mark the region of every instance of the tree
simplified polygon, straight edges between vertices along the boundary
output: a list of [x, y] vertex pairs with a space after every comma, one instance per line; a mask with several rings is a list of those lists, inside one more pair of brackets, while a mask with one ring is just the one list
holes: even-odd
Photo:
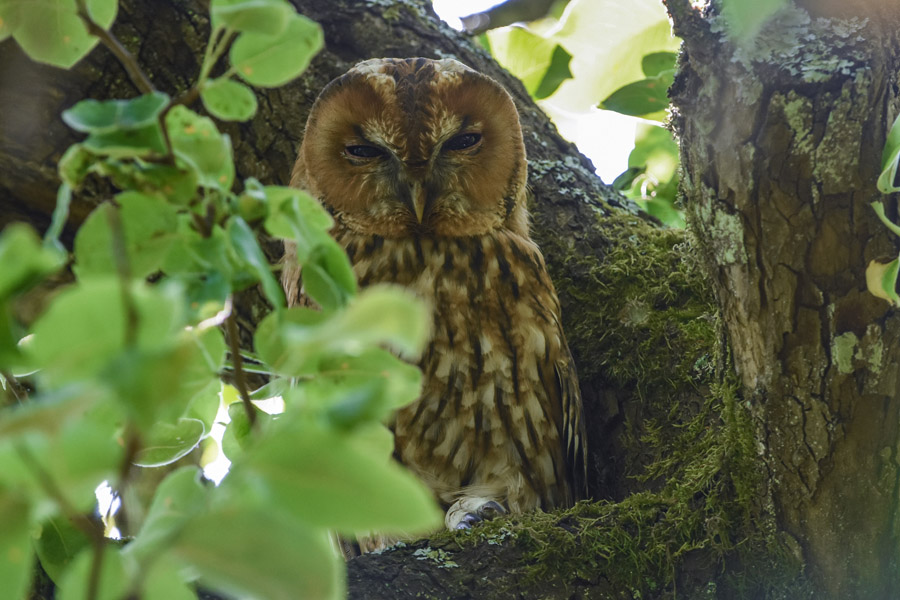
[[[737, 61], [741, 51], [716, 32], [725, 29], [713, 9], [702, 15], [685, 2], [669, 3], [678, 32], [686, 41], [673, 93], [685, 171], [683, 187], [698, 246], [678, 231], [659, 229], [592, 175], [588, 163], [560, 138], [520, 85], [470, 41], [441, 25], [423, 3], [365, 3], [310, 0], [293, 4], [325, 29], [326, 47], [303, 77], [286, 87], [257, 92], [260, 110], [247, 125], [223, 124], [234, 143], [238, 175], [271, 184], [286, 182], [308, 108], [325, 83], [360, 59], [376, 56], [451, 55], [503, 82], [519, 104], [531, 167], [535, 235], [556, 281], [588, 411], [594, 502], [554, 515], [528, 515], [487, 525], [466, 536], [445, 534], [348, 563], [352, 597], [624, 597], [710, 597], [803, 597], [892, 597], [898, 550], [890, 513], [896, 487], [896, 412], [891, 345], [894, 323], [885, 304], [861, 288], [868, 260], [895, 253], [895, 245], [868, 207], [888, 121], [898, 103], [890, 85], [898, 71], [893, 8], [857, 3], [846, 11], [877, 10], [882, 21], [827, 20], [804, 25], [801, 6], [786, 9], [816, 36], [822, 69], [803, 61], [793, 74], [772, 62]], [[9, 41], [0, 45], [0, 66], [17, 85], [0, 87], [0, 115], [17, 115], [0, 129], [0, 221], [24, 220], [46, 229], [57, 197], [56, 162], [75, 137], [55, 115], [84, 97], [133, 97], [137, 93], [119, 63], [99, 49], [68, 72], [33, 64]], [[158, 88], [182, 94], [198, 72], [210, 25], [201, 2], [121, 2], [113, 31], [138, 58]], [[75, 199], [63, 240], [70, 244], [76, 228], [110, 189], [103, 181], [91, 180]], [[241, 300], [244, 345], [268, 308], [263, 296], [252, 288]], [[698, 247], [713, 282], [738, 371], [735, 379], [707, 282], [695, 261]], [[851, 48], [852, 56], [845, 75], [833, 73], [832, 48]], [[842, 231], [853, 249], [849, 257], [836, 250]], [[836, 164], [848, 157], [851, 173], [842, 178]], [[880, 359], [881, 374], [865, 374]], [[775, 219], [798, 215], [787, 227]], [[774, 172], [773, 163], [798, 167]]]

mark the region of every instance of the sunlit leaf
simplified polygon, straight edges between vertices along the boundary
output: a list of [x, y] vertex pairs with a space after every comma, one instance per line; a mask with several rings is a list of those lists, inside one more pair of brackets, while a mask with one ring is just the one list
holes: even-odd
[[294, 14], [289, 19], [284, 31], [276, 36], [248, 31], [240, 35], [230, 49], [230, 61], [237, 74], [250, 84], [261, 87], [276, 87], [288, 82], [305, 70], [313, 56], [323, 47], [324, 37], [320, 25], [301, 15]]
[[297, 259], [301, 264], [305, 262], [313, 248], [326, 242], [329, 237], [328, 232], [333, 225], [333, 219], [317, 201], [305, 192], [296, 189], [278, 186], [266, 186], [263, 190], [270, 206], [269, 213], [264, 225], [267, 232], [274, 236], [292, 240], [296, 245]]
[[283, 0], [212, 0], [210, 10], [213, 27], [227, 26], [238, 31], [247, 31], [270, 35], [280, 35], [286, 27], [290, 17], [294, 12], [293, 8]]
[[245, 121], [253, 117], [257, 109], [257, 101], [254, 92], [246, 86], [236, 81], [224, 77], [209, 81], [202, 87], [201, 98], [205, 107], [214, 116], [225, 121]]
[[81, 101], [71, 108], [63, 112], [63, 120], [73, 129], [90, 134], [81, 144], [84, 148], [96, 154], [123, 157], [134, 157], [166, 153], [166, 148], [159, 121], [159, 116], [168, 104], [170, 98], [165, 94], [158, 91], [128, 100], [113, 100], [99, 101], [91, 99]]
[[881, 173], [877, 181], [877, 188], [883, 193], [892, 193], [896, 191], [900, 191], [900, 177], [898, 177], [898, 163], [900, 163], [900, 115], [898, 115], [889, 131], [882, 154]]
[[[59, 67], [69, 68], [87, 54], [99, 41], [96, 37], [89, 35], [85, 25], [76, 12], [76, 6], [74, 0], [5, 0], [3, 14], [12, 18], [12, 22], [15, 27], [11, 32], [14, 38], [32, 59]], [[117, 8], [117, 0], [86, 0], [86, 6], [91, 17], [101, 28], [109, 28], [115, 19]], [[0, 40], [5, 32], [0, 28]]]
[[174, 424], [159, 422], [155, 423], [149, 431], [143, 447], [134, 460], [134, 464], [143, 467], [158, 467], [170, 464], [185, 456], [198, 445], [206, 432], [203, 422], [197, 419], [183, 418]]
[[257, 241], [252, 229], [239, 217], [234, 217], [229, 221], [228, 233], [236, 251], [240, 253], [240, 257], [248, 266], [259, 280], [266, 296], [273, 306], [280, 308], [286, 304], [283, 289], [271, 272], [271, 268]]
[[888, 263], [883, 263], [873, 260], [869, 262], [866, 271], [866, 281], [869, 292], [875, 296], [889, 301], [895, 306], [900, 306], [900, 295], [898, 295], [896, 290], [898, 275], [900, 272], [900, 259], [895, 259]]
[[544, 98], [552, 94], [564, 80], [572, 77], [569, 67], [572, 56], [553, 39], [543, 37], [527, 29], [519, 27], [513, 27], [489, 32], [491, 51], [498, 61], [523, 82], [528, 92], [537, 98]]
[[312, 251], [303, 265], [303, 284], [305, 292], [325, 310], [333, 310], [342, 306], [356, 293], [356, 280], [348, 258], [345, 252], [333, 239], [329, 237], [316, 247]]

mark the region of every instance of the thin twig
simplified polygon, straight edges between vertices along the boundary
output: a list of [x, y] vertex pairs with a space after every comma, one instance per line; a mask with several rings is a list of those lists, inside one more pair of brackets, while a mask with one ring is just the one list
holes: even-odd
[[108, 220], [110, 225], [112, 242], [112, 250], [120, 282], [121, 296], [126, 318], [125, 329], [125, 345], [130, 346], [136, 341], [139, 317], [135, 303], [131, 293], [131, 272], [125, 236], [118, 203], [111, 201], [112, 210], [108, 211]]
[[87, 9], [86, 0], [76, 0], [77, 10], [78, 15], [84, 23], [89, 33], [97, 37], [116, 57], [126, 70], [131, 80], [141, 93], [146, 94], [151, 93], [156, 90], [147, 76], [140, 67], [133, 56], [119, 41], [115, 36], [95, 22]]
[[[238, 330], [233, 305], [230, 313], [225, 322], [226, 329], [232, 362], [234, 366], [234, 377], [236, 386], [244, 406], [251, 427], [255, 426], [256, 418], [255, 408], [251, 401], [243, 366], [243, 360], [240, 349]], [[229, 297], [229, 303], [233, 301]]]

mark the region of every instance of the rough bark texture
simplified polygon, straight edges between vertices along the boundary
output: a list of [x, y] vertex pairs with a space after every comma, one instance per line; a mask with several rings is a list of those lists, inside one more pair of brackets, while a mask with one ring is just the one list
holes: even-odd
[[[672, 91], [684, 170], [683, 187], [690, 223], [700, 241], [730, 336], [736, 368], [756, 424], [758, 445], [767, 471], [767, 510], [787, 545], [804, 563], [822, 598], [900, 598], [900, 524], [897, 511], [900, 470], [898, 373], [900, 368], [900, 321], [889, 305], [866, 291], [865, 267], [872, 259], [886, 262], [897, 255], [897, 240], [879, 221], [869, 203], [884, 199], [875, 188], [885, 136], [900, 108], [900, 7], [894, 2], [808, 3], [813, 15], [792, 4], [765, 29], [753, 47], [735, 47], [723, 39], [721, 18], [712, 11], [702, 16], [685, 1], [668, 1], [677, 32], [685, 41], [680, 74]], [[896, 219], [896, 204], [889, 202], [888, 213]]]

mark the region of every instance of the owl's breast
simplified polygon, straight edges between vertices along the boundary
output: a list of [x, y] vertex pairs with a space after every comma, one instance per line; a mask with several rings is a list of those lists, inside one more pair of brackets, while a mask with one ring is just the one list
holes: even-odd
[[432, 337], [419, 362], [425, 377], [421, 399], [397, 412], [394, 424], [397, 457], [424, 478], [446, 503], [463, 487], [488, 488], [506, 499], [513, 511], [564, 504], [566, 495], [559, 411], [554, 364], [568, 355], [559, 321], [559, 303], [536, 244], [512, 232], [463, 238], [410, 238], [394, 239], [346, 234], [337, 238], [346, 247], [361, 285], [388, 282], [408, 287], [432, 306]]

